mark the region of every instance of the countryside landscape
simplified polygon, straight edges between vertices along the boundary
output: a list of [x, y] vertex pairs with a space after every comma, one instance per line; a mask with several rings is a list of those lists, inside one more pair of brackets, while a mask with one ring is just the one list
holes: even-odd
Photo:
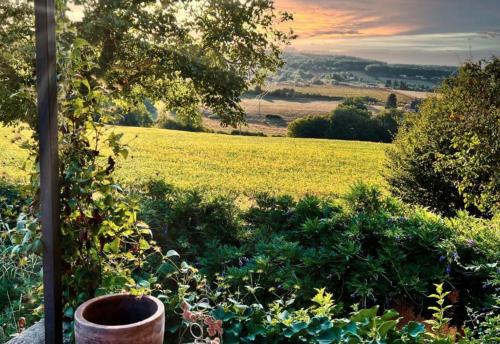
[[[44, 204], [47, 188], [41, 146], [46, 128], [40, 109], [45, 99], [37, 81], [48, 77], [35, 58], [41, 33], [35, 30], [35, 13], [32, 1], [3, 1], [0, 5], [0, 227], [0, 344], [77, 343], [286, 344], [290, 343], [465, 344], [500, 343], [500, 65], [499, 4], [489, 0], [466, 3], [428, 0], [419, 7], [407, 0], [376, 0], [363, 2], [283, 0], [135, 1], [56, 1], [57, 95], [57, 224], [47, 229]], [[48, 231], [59, 239], [59, 321], [49, 321], [54, 293], [44, 277], [50, 245]], [[106, 304], [118, 296], [129, 304]], [[152, 311], [147, 297], [162, 305]], [[92, 316], [93, 307], [103, 307]]]

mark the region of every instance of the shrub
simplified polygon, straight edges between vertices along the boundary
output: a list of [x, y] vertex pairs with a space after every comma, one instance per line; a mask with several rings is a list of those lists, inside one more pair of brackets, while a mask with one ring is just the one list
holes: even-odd
[[290, 137], [307, 138], [327, 138], [327, 134], [330, 126], [330, 122], [328, 118], [323, 116], [309, 116], [307, 117], [299, 118], [291, 122], [288, 127], [288, 134]]
[[8, 227], [11, 228], [15, 227], [18, 216], [22, 212], [24, 208], [28, 206], [30, 202], [30, 198], [26, 194], [26, 188], [21, 185], [11, 184], [4, 181], [0, 181], [0, 231], [4, 230]]
[[215, 241], [221, 244], [233, 244], [237, 242], [236, 238], [239, 231], [239, 220], [237, 215], [239, 211], [235, 204], [234, 198], [227, 195], [212, 194], [198, 190], [180, 191], [160, 180], [153, 180], [145, 184], [142, 189], [140, 218], [150, 225], [155, 237], [163, 246], [179, 250], [185, 254], [187, 258], [196, 259], [199, 252], [205, 252], [209, 243]]
[[379, 113], [373, 118], [375, 123], [376, 135], [379, 141], [388, 143], [392, 142], [398, 131], [401, 122], [403, 121], [405, 114], [403, 111], [396, 109], [389, 109]]
[[157, 123], [156, 121], [156, 126], [163, 129], [179, 130], [186, 131], [191, 131], [193, 132], [204, 131], [203, 126], [199, 123], [183, 123], [177, 120], [169, 114], [161, 114], [158, 118]]
[[265, 137], [266, 135], [262, 132], [255, 132], [240, 130], [233, 130], [229, 133], [232, 135], [249, 136], [254, 136]]
[[0, 272], [0, 343], [8, 340], [9, 336], [20, 332], [25, 328], [41, 317], [40, 309], [37, 310], [40, 301], [36, 291], [41, 285], [41, 276], [38, 272], [41, 268], [41, 258], [38, 254], [30, 254], [22, 258], [18, 257], [15, 253], [21, 249], [20, 244], [30, 235], [23, 225], [24, 219], [19, 217], [21, 213], [30, 203], [30, 199], [25, 193], [24, 187], [17, 185], [12, 185], [5, 182], [0, 182], [0, 262]]
[[478, 324], [474, 333], [462, 336], [449, 329], [450, 319], [445, 316], [451, 309], [449, 299], [450, 289], [441, 284], [436, 284], [436, 291], [427, 298], [432, 316], [426, 322], [430, 325], [428, 329], [423, 323], [402, 318], [397, 311], [377, 306], [361, 309], [355, 306], [351, 312], [342, 312], [334, 293], [330, 293], [324, 288], [317, 288], [305, 305], [298, 305], [293, 294], [285, 297], [276, 298], [267, 305], [259, 299], [259, 282], [250, 278], [235, 292], [228, 289], [227, 278], [220, 275], [212, 286], [197, 269], [185, 262], [178, 264], [178, 253], [170, 251], [170, 256], [175, 258], [162, 264], [157, 270], [155, 281], [157, 286], [155, 292], [165, 302], [167, 319], [166, 341], [192, 342], [192, 340], [215, 343], [261, 343], [261, 342], [278, 344], [293, 343], [314, 343], [318, 344], [349, 343], [451, 344], [457, 342], [464, 344], [497, 342], [498, 336], [498, 319], [488, 316], [485, 321]]
[[412, 114], [408, 116], [400, 127], [393, 146], [388, 149], [387, 154], [389, 159], [388, 166], [389, 174], [387, 178], [391, 192], [405, 202], [427, 206], [433, 210], [448, 216], [454, 215], [457, 209], [464, 209], [464, 202], [453, 182], [445, 174], [435, 171], [436, 155], [450, 150], [449, 136], [444, 134], [439, 130], [431, 130], [440, 122], [433, 112], [426, 109], [431, 106], [429, 101], [422, 105], [420, 114]]
[[385, 106], [386, 109], [396, 109], [398, 104], [397, 103], [397, 98], [396, 94], [392, 93], [388, 96]]
[[376, 133], [376, 129], [374, 126], [374, 122], [367, 110], [357, 106], [341, 106], [333, 111], [330, 119], [331, 125], [328, 135], [329, 138], [335, 139], [350, 140], [373, 141], [377, 141]]
[[286, 126], [287, 124], [286, 120], [281, 116], [279, 115], [269, 114], [265, 116], [266, 120], [266, 122], [268, 122], [274, 125], [281, 126]]
[[361, 110], [368, 110], [368, 109], [365, 103], [366, 101], [365, 97], [349, 97], [351, 98], [346, 98], [343, 102], [339, 107], [342, 108], [346, 107], [349, 108], [353, 108]]
[[148, 112], [132, 111], [134, 112], [129, 112], [125, 114], [118, 120], [117, 124], [125, 126], [145, 127], [149, 127], [153, 125], [153, 121], [151, 117]]
[[374, 116], [368, 109], [365, 103], [365, 98], [348, 98], [334, 110], [329, 118], [322, 116], [311, 116], [297, 119], [291, 123], [288, 128], [288, 135], [292, 137], [313, 138], [324, 138], [346, 140], [353, 140], [383, 142], [392, 142], [394, 136], [398, 130], [399, 124], [404, 116], [404, 112], [396, 109], [388, 109]]
[[468, 63], [460, 68], [458, 75], [447, 80], [440, 89], [440, 96], [427, 99], [421, 106], [418, 116], [410, 116], [397, 136], [393, 148], [389, 154], [389, 169], [392, 173], [388, 179], [392, 191], [405, 201], [427, 206], [448, 215], [454, 214], [457, 210], [465, 208], [474, 213], [492, 217], [500, 203], [500, 187], [498, 171], [500, 171], [500, 139], [499, 135], [500, 117], [500, 58], [494, 58], [488, 62]]
[[[478, 309], [491, 306], [494, 288], [484, 287], [496, 270], [490, 263], [496, 262], [500, 257], [496, 246], [500, 244], [498, 220], [477, 219], [465, 214], [458, 218], [447, 220], [421, 209], [409, 208], [390, 198], [384, 197], [377, 188], [359, 184], [344, 198], [331, 200], [308, 196], [297, 201], [288, 196], [257, 195], [247, 210], [238, 209], [233, 197], [209, 195], [194, 191], [184, 192], [167, 189], [163, 197], [148, 196], [141, 216], [151, 227], [166, 251], [174, 248], [195, 262], [197, 268], [207, 275], [209, 281], [216, 281], [224, 275], [224, 288], [232, 291], [241, 290], [250, 281], [254, 281], [255, 295], [263, 304], [274, 301], [276, 296], [285, 297], [294, 294], [296, 307], [306, 306], [309, 299], [314, 296], [314, 288], [324, 285], [335, 291], [340, 311], [342, 305], [359, 304], [364, 307], [395, 305], [403, 300], [411, 305], [417, 313], [428, 314], [426, 296], [433, 290], [433, 283], [444, 281], [460, 290], [460, 302], [454, 317], [454, 323], [461, 323], [466, 316], [461, 310], [467, 305]], [[163, 225], [159, 227], [154, 225], [149, 214], [155, 214]], [[162, 240], [166, 233], [168, 240]]]

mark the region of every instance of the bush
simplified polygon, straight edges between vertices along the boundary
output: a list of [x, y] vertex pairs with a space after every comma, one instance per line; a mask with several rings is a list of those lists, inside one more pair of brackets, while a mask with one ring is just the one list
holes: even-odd
[[374, 116], [376, 135], [379, 141], [388, 143], [393, 141], [398, 131], [399, 127], [405, 116], [405, 114], [403, 111], [396, 109], [387, 109]]
[[309, 116], [307, 117], [299, 118], [291, 122], [288, 127], [288, 136], [292, 137], [305, 138], [327, 138], [328, 130], [329, 132], [330, 122], [328, 118], [323, 116]]
[[145, 112], [137, 112], [133, 111], [135, 112], [130, 112], [125, 114], [118, 120], [117, 124], [125, 126], [144, 127], [149, 127], [153, 125], [153, 121], [149, 113]]
[[396, 94], [392, 93], [388, 96], [385, 106], [386, 109], [396, 109], [398, 104], [397, 103], [397, 98]]
[[446, 215], [453, 215], [457, 210], [465, 209], [482, 216], [492, 216], [499, 207], [500, 201], [500, 187], [498, 171], [500, 171], [500, 139], [499, 135], [500, 115], [500, 58], [495, 58], [489, 62], [469, 63], [460, 68], [458, 75], [446, 81], [439, 91], [440, 96], [427, 99], [420, 107], [419, 114], [408, 118], [396, 137], [395, 144], [389, 153], [389, 169], [391, 173], [388, 179], [392, 192], [405, 201], [430, 207]]
[[330, 119], [331, 125], [330, 129], [328, 133], [328, 137], [333, 139], [350, 140], [373, 141], [378, 141], [376, 133], [375, 123], [367, 110], [360, 107], [348, 106], [341, 106], [333, 111]]
[[0, 181], [0, 231], [15, 227], [18, 216], [29, 204], [31, 200], [26, 194], [25, 187], [18, 185], [9, 183], [4, 181]]
[[269, 114], [265, 116], [266, 120], [266, 122], [270, 123], [273, 125], [282, 126], [286, 126], [287, 124], [286, 120], [282, 117], [283, 116], [273, 114]]
[[370, 112], [367, 107], [363, 98], [348, 98], [332, 112], [330, 119], [323, 116], [311, 116], [294, 120], [288, 127], [288, 135], [292, 137], [313, 138], [322, 138], [346, 140], [375, 141], [373, 142], [392, 142], [393, 138], [398, 130], [399, 124], [404, 116], [404, 112], [396, 109], [388, 109], [374, 116]]
[[[345, 198], [330, 200], [309, 196], [297, 201], [287, 196], [257, 195], [248, 210], [242, 210], [236, 206], [234, 197], [218, 196], [192, 191], [181, 192], [165, 188], [164, 196], [159, 198], [148, 193], [141, 217], [150, 224], [155, 236], [162, 244], [165, 250], [175, 249], [192, 261], [212, 282], [224, 275], [224, 288], [233, 292], [244, 288], [250, 281], [254, 281], [255, 295], [264, 305], [277, 297], [294, 295], [296, 307], [306, 306], [309, 299], [314, 296], [314, 289], [324, 285], [334, 292], [340, 309], [345, 305], [358, 304], [363, 307], [380, 306], [394, 306], [406, 301], [416, 312], [428, 315], [426, 297], [433, 289], [433, 283], [443, 281], [459, 290], [460, 300], [453, 321], [461, 325], [466, 316], [460, 309], [470, 306], [476, 309], [491, 306], [494, 287], [484, 287], [496, 271], [496, 266], [487, 264], [498, 261], [500, 257], [496, 248], [500, 243], [500, 221], [479, 219], [463, 214], [458, 218], [447, 220], [421, 209], [409, 208], [390, 198], [384, 197], [378, 189], [361, 184], [356, 186]], [[156, 222], [163, 225], [156, 226], [150, 214], [155, 214]]]
[[255, 136], [264, 137], [267, 136], [262, 132], [255, 132], [239, 130], [232, 130], [229, 135], [251, 136]]
[[20, 259], [15, 253], [19, 249], [18, 245], [25, 239], [26, 232], [23, 227], [24, 219], [19, 217], [22, 211], [27, 208], [31, 200], [26, 194], [24, 187], [0, 181], [0, 259], [1, 263], [0, 268], [0, 343], [8, 340], [9, 336], [20, 332], [23, 328], [23, 322], [18, 321], [24, 317], [25, 326], [29, 326], [35, 321], [39, 320], [41, 315], [37, 309], [39, 300], [36, 290], [41, 286], [41, 276], [38, 272], [41, 268], [41, 257], [37, 254], [31, 254]]
[[187, 123], [183, 123], [177, 120], [169, 115], [160, 115], [156, 123], [157, 128], [176, 130], [196, 132], [204, 131], [203, 125], [199, 124]]
[[365, 97], [349, 97], [351, 98], [346, 98], [343, 102], [339, 107], [343, 108], [345, 107], [349, 108], [353, 108], [367, 111], [368, 109], [365, 103], [366, 101]]

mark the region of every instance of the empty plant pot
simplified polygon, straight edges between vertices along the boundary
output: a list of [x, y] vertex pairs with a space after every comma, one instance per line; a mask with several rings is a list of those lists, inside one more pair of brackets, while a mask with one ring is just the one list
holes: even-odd
[[77, 310], [75, 314], [75, 338], [77, 344], [157, 344], [162, 344], [164, 337], [164, 324], [165, 320], [164, 307], [163, 303], [155, 297], [149, 296], [135, 296], [127, 294], [119, 294], [98, 297], [90, 300], [82, 304]]

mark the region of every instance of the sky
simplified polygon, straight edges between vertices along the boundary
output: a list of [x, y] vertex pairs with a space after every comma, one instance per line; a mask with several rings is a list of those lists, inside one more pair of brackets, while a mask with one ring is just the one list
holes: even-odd
[[288, 49], [294, 51], [327, 54], [338, 54], [377, 59], [393, 63], [437, 64], [442, 65], [458, 65], [469, 59], [489, 58], [493, 55], [500, 55], [500, 0], [275, 0], [277, 8], [293, 13], [294, 21], [286, 26], [293, 28], [298, 37]]

